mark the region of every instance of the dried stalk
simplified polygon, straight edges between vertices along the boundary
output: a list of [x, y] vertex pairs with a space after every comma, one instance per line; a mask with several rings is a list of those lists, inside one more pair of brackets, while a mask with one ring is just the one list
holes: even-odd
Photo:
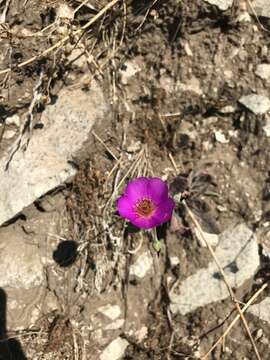
[[[72, 36], [75, 36], [87, 29], [100, 18], [109, 10], [119, 2], [121, 0], [113, 0], [110, 2], [103, 8], [90, 20], [83, 26], [79, 29], [74, 32]], [[27, 65], [28, 65], [37, 59], [46, 55], [52, 51], [60, 47], [66, 43], [70, 38], [70, 35], [68, 35], [57, 42], [57, 43], [43, 51], [42, 53], [32, 57], [18, 65], [17, 68], [21, 68]], [[5, 69], [0, 71], [0, 75], [10, 72], [11, 72], [12, 68], [7, 68]]]
[[246, 330], [253, 348], [255, 353], [258, 360], [261, 360], [259, 353], [254, 340], [251, 333], [246, 320], [241, 309], [239, 304], [235, 297], [234, 293], [229, 283], [226, 275], [218, 260], [212, 247], [208, 242], [204, 235], [200, 225], [196, 219], [192, 212], [186, 203], [184, 199], [182, 202], [185, 207], [190, 218], [196, 228], [197, 229], [200, 236], [206, 245], [212, 256], [223, 278], [223, 280], [227, 288], [230, 295], [231, 299], [234, 303], [237, 310]]
[[[202, 358], [202, 360], [205, 360], [212, 352], [221, 341], [224, 340], [227, 335], [232, 328], [239, 319], [240, 317], [239, 313], [230, 324], [225, 331], [221, 336], [211, 348]], [[241, 310], [243, 314], [248, 308], [256, 299], [266, 288], [269, 285], [265, 283], [249, 300]]]

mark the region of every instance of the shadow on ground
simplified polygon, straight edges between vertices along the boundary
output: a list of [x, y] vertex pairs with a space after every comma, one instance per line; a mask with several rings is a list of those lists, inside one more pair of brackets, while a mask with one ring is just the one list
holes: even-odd
[[8, 339], [6, 325], [6, 314], [7, 300], [7, 296], [4, 290], [0, 288], [0, 360], [27, 360], [27, 358], [24, 353], [22, 349], [19, 341], [13, 338]]

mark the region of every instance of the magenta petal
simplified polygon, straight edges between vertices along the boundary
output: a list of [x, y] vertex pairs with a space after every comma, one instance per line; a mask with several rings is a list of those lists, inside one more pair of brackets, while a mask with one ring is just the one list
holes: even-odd
[[150, 178], [148, 181], [148, 193], [151, 199], [157, 204], [158, 204], [162, 201], [165, 201], [168, 197], [168, 188], [167, 183], [163, 181], [159, 178]]
[[155, 216], [148, 218], [137, 217], [132, 220], [131, 219], [131, 223], [139, 228], [150, 229], [156, 226], [156, 221], [154, 217]]
[[134, 213], [132, 203], [127, 196], [123, 195], [117, 201], [117, 209], [120, 215], [121, 216], [127, 219], [131, 220], [135, 218], [136, 218], [136, 214]]
[[158, 226], [170, 220], [172, 216], [172, 215], [175, 205], [174, 201], [170, 198], [167, 198], [162, 204], [161, 202], [154, 215], [154, 217], [153, 215], [156, 225], [154, 226]]
[[[125, 190], [124, 195], [119, 198], [117, 202], [117, 209], [121, 217], [128, 219], [131, 223], [140, 228], [150, 229], [160, 225], [170, 220], [175, 205], [173, 200], [168, 197], [168, 188], [167, 183], [158, 178], [149, 178], [141, 177], [129, 182]], [[152, 202], [153, 208], [150, 207], [150, 213], [139, 212], [138, 201], [147, 199]]]
[[125, 195], [129, 198], [130, 201], [134, 203], [139, 199], [143, 198], [148, 197], [148, 179], [144, 177], [139, 177], [134, 180], [130, 181], [127, 186], [125, 191]]

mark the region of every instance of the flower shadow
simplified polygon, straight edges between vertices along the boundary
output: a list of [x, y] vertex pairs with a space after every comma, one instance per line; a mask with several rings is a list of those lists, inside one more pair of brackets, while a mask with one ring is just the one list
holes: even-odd
[[62, 241], [58, 244], [57, 249], [54, 250], [53, 255], [53, 260], [61, 267], [68, 267], [70, 266], [76, 261], [78, 253], [77, 251], [78, 247], [78, 245], [75, 241], [71, 240], [64, 240], [66, 241]]

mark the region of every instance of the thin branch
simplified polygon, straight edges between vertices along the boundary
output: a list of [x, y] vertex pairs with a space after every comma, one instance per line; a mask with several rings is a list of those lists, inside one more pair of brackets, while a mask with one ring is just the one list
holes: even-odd
[[212, 256], [223, 278], [223, 280], [227, 288], [230, 295], [232, 301], [233, 301], [246, 330], [251, 342], [253, 348], [255, 353], [258, 360], [261, 360], [259, 353], [254, 340], [251, 333], [246, 320], [243, 314], [239, 304], [235, 298], [234, 292], [233, 291], [229, 283], [226, 275], [218, 260], [212, 247], [208, 242], [202, 230], [200, 225], [186, 203], [184, 199], [182, 202], [184, 205], [190, 218], [197, 229], [200, 236], [206, 245]]
[[93, 136], [104, 146], [107, 151], [114, 159], [114, 160], [118, 161], [119, 159], [117, 157], [110, 149], [102, 139], [93, 131], [92, 132]]
[[[225, 338], [232, 328], [240, 318], [240, 317], [239, 313], [230, 324], [221, 336], [211, 348], [202, 358], [202, 360], [205, 360], [212, 352], [221, 341]], [[268, 285], [266, 282], [249, 300], [243, 308], [241, 310], [243, 314], [248, 308], [256, 299], [266, 288]]]

